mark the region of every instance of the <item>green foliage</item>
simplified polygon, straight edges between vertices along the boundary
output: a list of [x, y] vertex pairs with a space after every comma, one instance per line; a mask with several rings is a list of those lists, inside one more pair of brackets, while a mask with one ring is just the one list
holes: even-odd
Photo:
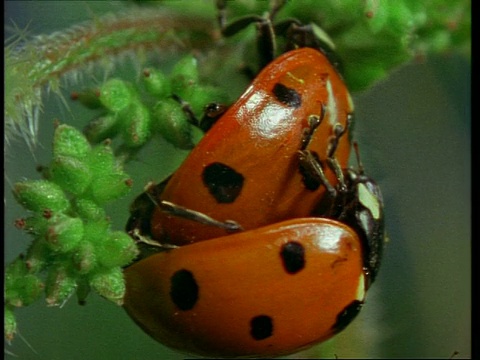
[[[52, 162], [43, 171], [44, 179], [22, 181], [15, 184], [13, 190], [15, 198], [28, 212], [28, 217], [17, 221], [17, 226], [30, 234], [34, 240], [26, 253], [7, 266], [5, 277], [5, 332], [7, 339], [12, 339], [16, 330], [13, 308], [31, 304], [45, 294], [48, 306], [62, 305], [75, 291], [80, 302], [84, 302], [91, 289], [120, 305], [125, 289], [121, 268], [133, 260], [137, 253], [136, 245], [126, 233], [112, 230], [104, 206], [128, 193], [132, 183], [115, 156], [109, 139], [120, 142], [119, 149], [128, 155], [134, 154], [158, 134], [179, 149], [192, 149], [196, 140], [194, 127], [202, 117], [205, 105], [213, 101], [227, 103], [233, 100], [248, 80], [242, 77], [242, 85], [236, 85], [240, 66], [258, 64], [257, 54], [253, 51], [256, 39], [254, 25], [219, 43], [215, 10], [211, 2], [200, 0], [177, 1], [139, 1], [143, 8], [130, 8], [125, 12], [98, 18], [51, 35], [30, 37], [23, 31], [8, 41], [5, 50], [5, 123], [7, 144], [14, 134], [21, 134], [33, 150], [35, 144], [44, 91], [49, 90], [60, 96], [60, 81], [68, 72], [78, 74], [94, 63], [108, 72], [123, 54], [133, 55], [139, 69], [144, 64], [145, 54], [153, 49], [163, 54], [180, 49], [187, 54], [176, 63], [170, 73], [149, 66], [137, 84], [119, 77], [108, 77], [103, 84], [74, 93], [71, 97], [97, 113], [82, 133], [71, 126], [60, 125], [55, 130]], [[394, 69], [416, 58], [425, 58], [432, 54], [458, 52], [470, 56], [471, 3], [466, 0], [384, 0], [324, 0], [296, 0], [286, 2], [274, 21], [295, 17], [305, 24], [311, 24], [332, 43], [343, 64], [345, 79], [352, 91], [364, 90], [385, 78]], [[237, 0], [228, 2], [228, 21], [250, 14], [261, 15], [268, 11], [269, 1]]]
[[12, 308], [9, 306], [5, 306], [4, 309], [4, 329], [5, 337], [9, 342], [13, 339], [16, 332], [16, 330], [17, 326], [15, 317]]
[[[42, 86], [47, 85], [48, 90], [59, 91], [59, 79], [68, 71], [77, 71], [100, 59], [99, 65], [110, 68], [117, 61], [111, 57], [133, 52], [140, 64], [144, 58], [146, 49], [165, 49], [170, 52], [171, 48], [198, 49], [205, 53], [215, 47], [220, 48], [214, 39], [214, 29], [218, 29], [215, 14], [214, 2], [199, 0], [181, 0], [177, 1], [137, 1], [141, 6], [110, 16], [101, 17], [95, 20], [49, 36], [40, 36], [29, 39], [24, 32], [9, 40], [5, 57], [5, 91], [6, 136], [7, 142], [13, 134], [22, 134], [33, 147], [38, 125], [38, 111], [42, 106]], [[384, 78], [396, 68], [416, 58], [424, 58], [432, 54], [454, 52], [470, 55], [471, 2], [467, 0], [430, 0], [426, 1], [402, 0], [369, 1], [347, 0], [298, 0], [287, 1], [275, 19], [298, 18], [303, 24], [315, 24], [331, 39], [343, 64], [345, 79], [352, 91], [364, 90]], [[230, 77], [242, 62], [255, 62], [249, 49], [255, 41], [253, 26], [227, 41], [229, 49], [213, 55], [210, 62], [202, 71], [212, 79]], [[262, 15], [267, 11], [270, 2], [254, 0], [227, 1], [228, 20], [252, 14]], [[76, 94], [81, 101], [91, 107], [98, 107], [99, 103], [90, 92]], [[128, 97], [128, 89], [114, 88], [117, 92], [115, 101], [119, 101], [120, 93]], [[224, 84], [223, 90], [229, 92], [230, 84]], [[104, 106], [116, 106], [105, 99]], [[155, 92], [155, 85], [149, 84], [150, 91]], [[132, 145], [142, 144], [138, 142], [133, 141]], [[148, 133], [139, 131], [140, 136]], [[236, 63], [229, 58], [237, 59]]]
[[172, 99], [167, 99], [156, 104], [153, 110], [153, 118], [155, 125], [155, 130], [163, 134], [164, 138], [171, 143], [175, 144], [180, 148], [186, 149], [194, 147], [193, 146], [191, 130], [191, 126], [188, 122], [187, 116], [180, 106], [178, 102]]
[[219, 88], [208, 85], [204, 85], [200, 78], [197, 60], [192, 55], [187, 55], [179, 60], [174, 66], [169, 76], [158, 69], [152, 68], [144, 69], [141, 84], [127, 82], [118, 78], [112, 78], [102, 85], [99, 90], [88, 89], [79, 93], [87, 95], [83, 97], [74, 96], [89, 108], [92, 103], [97, 104], [90, 95], [97, 93], [102, 114], [92, 120], [86, 127], [84, 132], [89, 141], [93, 143], [98, 143], [107, 139], [114, 139], [121, 137], [122, 145], [127, 153], [146, 144], [154, 135], [158, 134], [176, 147], [182, 149], [192, 149], [195, 142], [195, 134], [191, 126], [199, 125], [206, 106], [212, 102], [225, 102], [228, 97], [221, 92]]
[[43, 172], [45, 180], [28, 180], [15, 184], [14, 189], [15, 198], [30, 214], [29, 218], [17, 220], [17, 227], [26, 231], [33, 236], [33, 242], [25, 255], [21, 255], [6, 268], [5, 299], [9, 317], [5, 319], [5, 331], [8, 337], [12, 338], [15, 332], [15, 323], [13, 315], [13, 308], [28, 305], [39, 299], [44, 291], [48, 306], [60, 306], [79, 288], [79, 300], [84, 301], [89, 288], [95, 289], [99, 294], [121, 305], [124, 288], [121, 268], [131, 262], [136, 256], [138, 251], [135, 243], [126, 233], [110, 230], [110, 222], [102, 207], [108, 202], [124, 196], [130, 189], [131, 181], [118, 164], [110, 147], [106, 144], [91, 146], [81, 132], [67, 125], [60, 125], [55, 129], [52, 162]]

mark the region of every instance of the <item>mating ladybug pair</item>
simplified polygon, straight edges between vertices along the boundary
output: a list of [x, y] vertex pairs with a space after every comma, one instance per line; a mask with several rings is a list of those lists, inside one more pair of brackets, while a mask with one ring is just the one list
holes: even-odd
[[[275, 356], [294, 352], [330, 338], [347, 326], [360, 310], [367, 290], [377, 275], [384, 240], [382, 195], [376, 183], [364, 175], [359, 162], [359, 170], [347, 169], [350, 147], [348, 130], [353, 114], [352, 100], [341, 78], [324, 53], [312, 47], [314, 36], [302, 27], [303, 35], [298, 48], [288, 51], [266, 65], [237, 102], [224, 112], [176, 172], [161, 184], [151, 187], [133, 203], [127, 230], [135, 237], [149, 238], [158, 245], [158, 250], [125, 269], [126, 291], [124, 306], [131, 317], [151, 336], [168, 346], [193, 353], [212, 356]], [[298, 34], [299, 24], [293, 21], [286, 28], [291, 33]], [[260, 26], [272, 26], [270, 20], [254, 18], [242, 22], [260, 21]]]

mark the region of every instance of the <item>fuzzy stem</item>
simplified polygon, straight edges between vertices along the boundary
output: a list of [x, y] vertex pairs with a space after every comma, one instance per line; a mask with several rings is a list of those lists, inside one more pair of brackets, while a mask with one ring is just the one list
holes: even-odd
[[105, 66], [115, 65], [115, 58], [122, 54], [132, 52], [138, 55], [153, 49], [161, 50], [205, 48], [212, 44], [215, 34], [211, 31], [213, 19], [202, 18], [150, 8], [148, 9], [133, 9], [114, 15], [110, 14], [79, 25], [75, 25], [65, 31], [52, 34], [37, 36], [27, 42], [24, 35], [7, 46], [5, 56], [6, 71], [5, 76], [6, 85], [5, 104], [5, 136], [6, 142], [15, 133], [26, 135], [31, 146], [35, 145], [35, 137], [38, 126], [38, 116], [42, 106], [42, 93], [46, 90], [52, 90], [59, 93], [60, 87], [60, 79], [67, 74], [86, 68], [94, 62], [98, 62]]

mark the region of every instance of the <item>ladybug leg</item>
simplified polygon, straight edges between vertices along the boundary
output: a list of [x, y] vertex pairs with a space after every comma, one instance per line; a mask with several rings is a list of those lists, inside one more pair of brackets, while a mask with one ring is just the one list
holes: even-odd
[[347, 191], [347, 188], [345, 182], [344, 172], [340, 165], [335, 157], [335, 153], [338, 147], [339, 142], [341, 137], [346, 134], [348, 130], [351, 126], [353, 119], [353, 114], [348, 114], [347, 119], [346, 125], [344, 128], [340, 123], [335, 125], [333, 130], [334, 134], [330, 141], [326, 161], [329, 168], [334, 172], [339, 183], [338, 190], [343, 193]]
[[278, 12], [282, 9], [285, 4], [286, 4], [287, 0], [275, 0], [273, 4], [268, 15], [259, 22], [257, 24], [257, 50], [260, 57], [260, 68], [262, 68], [272, 61], [275, 57], [277, 51], [276, 34], [273, 24], [273, 20]]
[[309, 127], [304, 129], [302, 138], [301, 143], [301, 150], [306, 150], [310, 143], [314, 132], [316, 128], [320, 125], [324, 117], [325, 111], [323, 103], [322, 105], [321, 114], [320, 116], [314, 115], [310, 115], [308, 119], [308, 123]]
[[168, 201], [160, 201], [157, 205], [165, 212], [171, 214], [171, 215], [180, 217], [194, 221], [207, 225], [218, 227], [226, 230], [230, 232], [242, 231], [243, 229], [238, 223], [232, 220], [227, 220], [223, 222], [216, 220], [205, 214], [191, 209], [186, 208]]
[[216, 5], [218, 12], [217, 17], [221, 32], [223, 36], [228, 37], [233, 35], [241, 31], [253, 23], [257, 23], [257, 29], [258, 33], [257, 40], [257, 49], [260, 59], [260, 68], [262, 68], [275, 58], [276, 50], [275, 32], [272, 24], [272, 20], [276, 14], [285, 4], [288, 0], [276, 0], [273, 5], [269, 13], [264, 17], [253, 15], [246, 16], [239, 18], [228, 24], [227, 25], [226, 6], [227, 0], [217, 0]]
[[345, 192], [346, 190], [345, 180], [343, 172], [336, 158], [335, 157], [335, 153], [341, 136], [345, 134], [347, 130], [341, 124], [337, 124], [334, 128], [334, 136], [330, 141], [328, 153], [326, 161], [329, 168], [334, 172], [339, 183], [338, 188], [339, 192]]
[[304, 177], [304, 182], [308, 189], [314, 189], [320, 185], [324, 185], [332, 200], [334, 201], [329, 202], [330, 206], [327, 206], [328, 209], [324, 211], [323, 215], [333, 216], [337, 216], [341, 210], [345, 201], [348, 190], [345, 180], [344, 172], [337, 160], [335, 154], [341, 137], [346, 134], [351, 125], [353, 116], [349, 114], [345, 128], [340, 124], [336, 124], [333, 129], [333, 136], [330, 138], [327, 153], [326, 166], [333, 171], [338, 182], [337, 186], [333, 186], [326, 177], [324, 170], [324, 166], [318, 155], [318, 154], [306, 149], [310, 142], [315, 129], [319, 126], [323, 117], [324, 109], [322, 106], [322, 114], [320, 117], [316, 116], [310, 116], [309, 121], [309, 128], [306, 129], [303, 136], [301, 150], [299, 150], [300, 171]]
[[340, 138], [349, 130], [353, 122], [353, 114], [351, 113], [347, 115], [346, 124], [345, 128], [344, 126], [338, 123], [334, 125], [333, 134], [334, 132], [334, 134], [330, 141], [329, 149], [327, 155], [329, 158], [333, 158], [338, 146]]
[[135, 242], [139, 251], [136, 258], [133, 260], [134, 261], [123, 268], [127, 268], [132, 265], [150, 256], [160, 252], [169, 251], [179, 247], [175, 245], [163, 243], [153, 239], [149, 236], [142, 234], [139, 229], [134, 229], [128, 233], [129, 235]]
[[337, 191], [330, 183], [326, 177], [323, 168], [323, 166], [317, 154], [311, 151], [306, 149], [310, 143], [314, 132], [321, 123], [324, 117], [325, 111], [324, 105], [322, 103], [321, 116], [313, 115], [309, 115], [308, 122], [309, 127], [304, 129], [299, 152], [300, 171], [304, 178], [304, 182], [307, 188], [314, 190], [320, 185], [324, 185], [331, 196], [335, 198]]
[[157, 251], [175, 249], [173, 248], [177, 248], [180, 246], [170, 244], [162, 243], [159, 242], [151, 238], [140, 233], [138, 229], [134, 229], [133, 231], [129, 232], [129, 234], [135, 241], [138, 245], [146, 246], [150, 247], [155, 248], [155, 252]]
[[[161, 195], [170, 178], [169, 177], [159, 184], [149, 183], [145, 186], [145, 191], [136, 198], [130, 207], [130, 216], [126, 225], [126, 231], [135, 238], [142, 237], [151, 237], [150, 220], [155, 207], [159, 207], [163, 211], [175, 216], [178, 216], [205, 224], [222, 228], [229, 231], [240, 231], [244, 229], [236, 222], [231, 220], [223, 222], [214, 219], [200, 212], [192, 210], [170, 202], [164, 201], [159, 201]], [[149, 242], [142, 240], [143, 244]]]
[[353, 145], [355, 152], [357, 162], [358, 174], [363, 175], [364, 175], [364, 169], [363, 164], [360, 157], [359, 151], [359, 147], [357, 142], [355, 141], [354, 140]]
[[173, 99], [179, 103], [182, 107], [183, 112], [185, 113], [187, 117], [189, 122], [193, 125], [199, 128], [204, 132], [207, 132], [221, 116], [225, 112], [228, 107], [222, 104], [213, 102], [206, 105], [204, 109], [204, 113], [201, 119], [198, 119], [194, 113], [189, 103], [185, 101], [177, 95], [172, 95]]
[[190, 209], [181, 206], [167, 201], [157, 201], [162, 193], [170, 178], [169, 176], [166, 180], [157, 185], [150, 183], [145, 187], [145, 191], [135, 200], [130, 209], [131, 215], [127, 223], [126, 229], [129, 234], [135, 233], [148, 236], [151, 236], [150, 221], [144, 219], [150, 219], [153, 211], [155, 207], [159, 207], [163, 211], [172, 215], [181, 217], [204, 224], [214, 226], [233, 232], [244, 230], [238, 223], [232, 220], [227, 220], [223, 222], [214, 219], [203, 213]]
[[335, 188], [326, 177], [320, 160], [319, 159], [317, 154], [309, 150], [299, 150], [298, 153], [299, 154], [300, 170], [304, 177], [304, 183], [311, 183], [313, 182], [317, 185], [311, 187], [307, 185], [308, 188], [313, 188], [313, 189], [319, 185], [324, 185], [328, 192], [332, 198], [336, 198], [337, 194], [337, 190]]
[[239, 18], [227, 25], [227, 16], [226, 12], [227, 2], [226, 0], [216, 0], [217, 15], [217, 19], [222, 35], [228, 37], [233, 35], [239, 32], [251, 24], [256, 22], [260, 22], [264, 20], [261, 16], [254, 15], [250, 15]]
[[200, 123], [200, 122], [195, 115], [192, 108], [189, 103], [177, 95], [173, 94], [172, 98], [180, 104], [182, 108], [182, 110], [186, 115], [190, 123], [196, 126]]

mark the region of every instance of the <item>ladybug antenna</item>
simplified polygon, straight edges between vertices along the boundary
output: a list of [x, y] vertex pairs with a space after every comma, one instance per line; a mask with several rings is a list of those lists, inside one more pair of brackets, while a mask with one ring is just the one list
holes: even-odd
[[355, 152], [357, 163], [358, 168], [358, 172], [361, 174], [364, 174], [364, 169], [363, 165], [361, 161], [361, 157], [360, 156], [358, 143], [355, 141], [354, 140], [353, 145]]

